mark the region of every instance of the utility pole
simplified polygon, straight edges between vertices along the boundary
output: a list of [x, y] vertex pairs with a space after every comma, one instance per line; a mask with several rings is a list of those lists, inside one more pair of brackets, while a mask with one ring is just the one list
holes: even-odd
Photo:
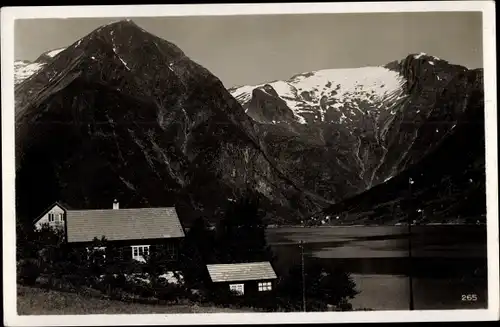
[[410, 211], [408, 215], [408, 246], [409, 272], [409, 310], [414, 310], [414, 305], [413, 286], [412, 251], [412, 244], [411, 240], [412, 232], [411, 230], [412, 226], [412, 219], [415, 208], [414, 207], [413, 197], [412, 190], [412, 186], [415, 182], [409, 177], [409, 185]]
[[303, 307], [303, 311], [306, 312], [306, 306], [305, 287], [305, 277], [304, 258], [304, 249], [303, 240], [300, 241], [301, 255], [301, 261], [302, 279], [302, 291]]

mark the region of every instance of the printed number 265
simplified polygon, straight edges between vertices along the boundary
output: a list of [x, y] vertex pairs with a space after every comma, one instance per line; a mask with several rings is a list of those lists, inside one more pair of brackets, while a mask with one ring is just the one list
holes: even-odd
[[464, 294], [462, 295], [461, 296], [461, 300], [464, 301], [470, 302], [477, 301], [477, 299], [478, 299], [476, 294]]

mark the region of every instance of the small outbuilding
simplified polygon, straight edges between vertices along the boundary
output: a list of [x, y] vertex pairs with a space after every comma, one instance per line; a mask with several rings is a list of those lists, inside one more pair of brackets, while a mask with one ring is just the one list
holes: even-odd
[[214, 288], [229, 290], [234, 292], [238, 295], [257, 294], [261, 294], [273, 291], [276, 285], [277, 276], [270, 262], [253, 262], [249, 263], [214, 264], [207, 265], [209, 275]]

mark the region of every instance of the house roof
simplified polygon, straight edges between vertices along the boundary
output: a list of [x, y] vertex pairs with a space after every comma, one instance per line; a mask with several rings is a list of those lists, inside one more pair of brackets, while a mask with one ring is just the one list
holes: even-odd
[[78, 242], [85, 242], [92, 241], [96, 236], [99, 240], [103, 235], [109, 241], [124, 240], [175, 238], [184, 237], [184, 232], [175, 208], [147, 208], [125, 209], [78, 210], [68, 210], [66, 213], [67, 239], [69, 243]]
[[243, 281], [253, 280], [276, 279], [277, 276], [270, 262], [254, 262], [250, 263], [217, 264], [207, 265], [208, 272], [213, 282], [220, 282]]
[[70, 209], [70, 207], [66, 204], [62, 202], [58, 201], [52, 204], [46, 209], [36, 218], [33, 221], [34, 225], [35, 224], [48, 212], [56, 206], [58, 206], [62, 208], [62, 209], [66, 211]]

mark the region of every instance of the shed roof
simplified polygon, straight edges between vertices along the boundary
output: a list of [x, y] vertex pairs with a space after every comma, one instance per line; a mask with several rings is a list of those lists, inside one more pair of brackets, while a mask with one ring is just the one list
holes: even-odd
[[253, 262], [251, 263], [243, 263], [221, 264], [213, 264], [207, 265], [208, 272], [213, 282], [223, 282], [240, 281], [255, 280], [276, 279], [277, 276], [270, 262]]
[[184, 232], [175, 208], [170, 207], [166, 208], [145, 208], [123, 209], [78, 210], [67, 210], [66, 215], [67, 237], [68, 243], [79, 242], [85, 242], [92, 241], [96, 236], [99, 240], [103, 235], [108, 241], [125, 240], [172, 238], [184, 237]]

